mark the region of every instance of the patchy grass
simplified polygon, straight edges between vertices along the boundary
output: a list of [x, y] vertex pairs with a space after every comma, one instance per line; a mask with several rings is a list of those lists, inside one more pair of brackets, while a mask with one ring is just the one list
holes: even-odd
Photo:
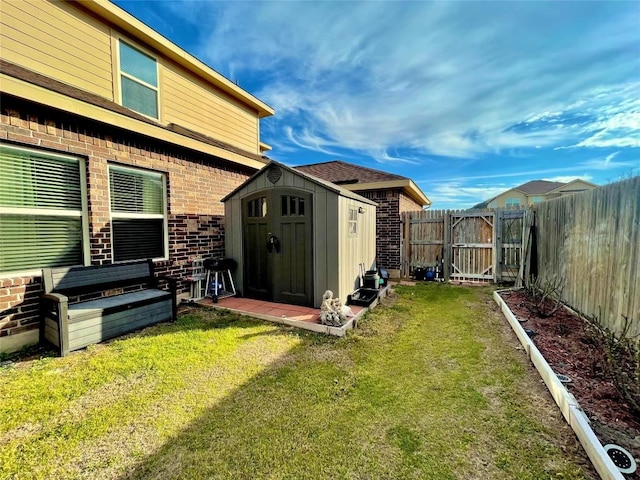
[[143, 332], [61, 358], [44, 358], [0, 368], [0, 478], [200, 478], [241, 479], [338, 478], [495, 479], [592, 478], [570, 429], [564, 423], [490, 301], [489, 290], [429, 284], [398, 288], [391, 305], [382, 306], [361, 321], [358, 329], [342, 340], [205, 310], [184, 314], [177, 323], [155, 326]]

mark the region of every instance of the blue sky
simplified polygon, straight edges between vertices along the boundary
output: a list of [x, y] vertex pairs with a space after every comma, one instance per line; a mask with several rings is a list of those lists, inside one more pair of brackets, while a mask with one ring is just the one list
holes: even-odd
[[433, 202], [433, 208], [465, 208], [532, 179], [567, 181], [579, 177], [601, 185], [640, 173], [640, 4], [636, 1], [579, 2], [509, 1], [495, 2], [442, 1], [295, 2], [129, 1], [117, 0], [118, 5], [274, 108], [277, 115], [261, 121], [261, 138], [273, 147], [268, 156], [291, 166], [338, 159], [412, 178]]

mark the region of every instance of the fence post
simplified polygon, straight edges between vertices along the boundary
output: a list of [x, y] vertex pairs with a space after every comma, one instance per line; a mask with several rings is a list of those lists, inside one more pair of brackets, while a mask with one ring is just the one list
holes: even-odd
[[493, 224], [494, 222], [493, 231], [494, 259], [494, 282], [500, 282], [502, 279], [502, 218], [502, 212], [498, 210], [493, 213]]
[[525, 212], [523, 219], [522, 249], [521, 256], [521, 263], [518, 276], [515, 287], [528, 286], [528, 280], [530, 273], [530, 267], [532, 258], [531, 253], [533, 238], [533, 227], [535, 219], [535, 213], [533, 209], [530, 209]]
[[402, 216], [404, 224], [403, 226], [404, 234], [404, 251], [403, 260], [402, 264], [403, 272], [401, 272], [401, 277], [409, 277], [410, 273], [411, 245], [410, 245], [411, 229], [410, 231], [411, 225], [410, 219], [411, 217], [411, 212], [403, 212]]
[[451, 264], [452, 260], [451, 255], [451, 216], [448, 210], [443, 214], [443, 230], [444, 234], [443, 245], [443, 256], [444, 278], [446, 282], [450, 282]]

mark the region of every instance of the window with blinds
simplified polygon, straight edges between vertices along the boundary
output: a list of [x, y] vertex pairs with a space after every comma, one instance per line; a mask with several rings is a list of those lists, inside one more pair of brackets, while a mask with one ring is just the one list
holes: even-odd
[[167, 258], [167, 240], [166, 203], [165, 198], [166, 184], [165, 175], [158, 173], [111, 165], [109, 169], [110, 203], [112, 234], [113, 257], [115, 262], [153, 258]]
[[84, 265], [88, 255], [88, 234], [84, 171], [84, 162], [78, 158], [53, 154], [42, 151], [0, 144], [0, 272], [23, 271], [38, 268], [59, 266]]
[[120, 77], [122, 105], [152, 118], [158, 118], [158, 80], [157, 63], [155, 59], [122, 41], [119, 41]]

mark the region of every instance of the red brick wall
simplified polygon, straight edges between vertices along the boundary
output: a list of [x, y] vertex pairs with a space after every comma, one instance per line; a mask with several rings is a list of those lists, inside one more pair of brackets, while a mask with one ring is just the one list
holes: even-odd
[[[58, 152], [78, 155], [85, 160], [87, 168], [87, 189], [89, 209], [90, 253], [90, 264], [111, 263], [111, 236], [108, 197], [108, 162], [116, 162], [166, 173], [168, 186], [169, 260], [157, 264], [158, 271], [182, 277], [188, 274], [189, 259], [194, 256], [209, 257], [222, 256], [224, 252], [224, 207], [220, 199], [246, 180], [255, 170], [213, 157], [159, 142], [137, 134], [113, 128], [22, 101], [4, 94], [0, 119], [0, 140], [31, 147], [41, 147]], [[42, 292], [39, 277], [12, 276], [8, 278], [0, 277], [0, 338], [38, 328], [38, 298]], [[183, 284], [181, 289], [186, 290], [187, 285]]]
[[400, 213], [411, 211], [423, 211], [423, 206], [416, 202], [409, 196], [406, 193], [402, 192], [400, 194], [400, 203], [399, 209]]
[[379, 265], [391, 270], [400, 269], [400, 217], [399, 213], [401, 189], [387, 189], [371, 191], [355, 192], [378, 203], [376, 223], [376, 254]]
[[388, 189], [382, 190], [355, 192], [378, 203], [376, 223], [376, 253], [379, 265], [391, 270], [401, 270], [401, 245], [402, 237], [400, 212], [422, 210], [422, 206], [417, 203], [400, 189]]

